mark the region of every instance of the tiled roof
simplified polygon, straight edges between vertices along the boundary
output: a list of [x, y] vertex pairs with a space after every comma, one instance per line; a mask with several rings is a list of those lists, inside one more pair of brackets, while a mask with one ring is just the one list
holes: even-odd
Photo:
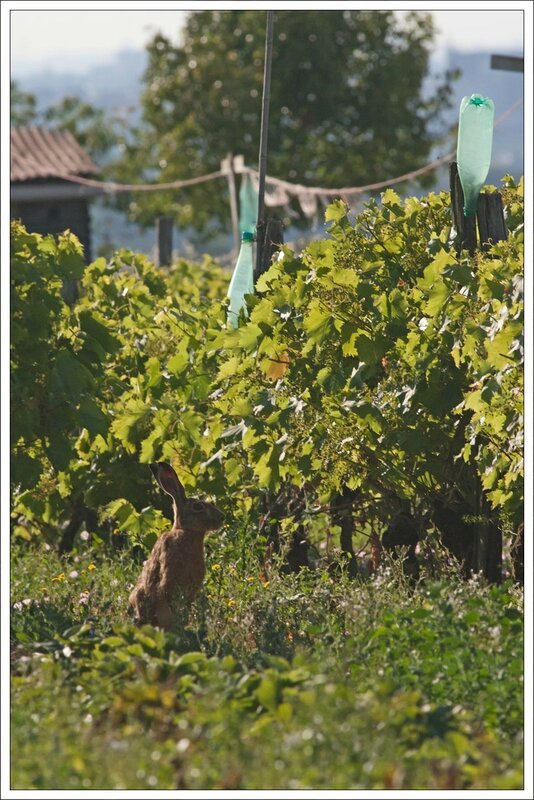
[[91, 174], [97, 172], [97, 167], [70, 132], [38, 127], [19, 127], [11, 129], [11, 182], [19, 182], [45, 178], [60, 177], [65, 174], [76, 175]]

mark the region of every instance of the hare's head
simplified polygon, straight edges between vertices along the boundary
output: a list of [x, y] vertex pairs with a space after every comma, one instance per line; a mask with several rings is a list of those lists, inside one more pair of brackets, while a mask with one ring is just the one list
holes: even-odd
[[157, 462], [149, 465], [152, 472], [162, 490], [173, 498], [174, 511], [175, 517], [173, 527], [200, 533], [218, 529], [224, 521], [224, 515], [214, 504], [197, 498], [187, 498], [184, 488], [172, 466], [164, 462]]

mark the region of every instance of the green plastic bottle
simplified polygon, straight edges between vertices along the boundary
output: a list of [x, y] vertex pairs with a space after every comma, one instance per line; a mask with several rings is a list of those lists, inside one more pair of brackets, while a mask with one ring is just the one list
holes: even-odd
[[247, 313], [246, 305], [244, 297], [247, 294], [253, 294], [254, 290], [253, 269], [253, 248], [254, 234], [249, 231], [243, 231], [241, 238], [241, 243], [240, 250], [236, 264], [230, 283], [227, 296], [229, 300], [228, 315], [227, 319], [230, 327], [237, 327], [239, 314], [242, 308]]
[[239, 195], [240, 215], [240, 227], [241, 231], [245, 231], [254, 232], [256, 228], [256, 221], [258, 209], [258, 194], [253, 185], [251, 177], [248, 173], [243, 173]]
[[476, 94], [469, 97], [463, 97], [460, 108], [457, 151], [458, 172], [464, 195], [464, 216], [471, 216], [475, 214], [480, 191], [487, 177], [491, 161], [494, 113], [494, 104], [492, 100]]

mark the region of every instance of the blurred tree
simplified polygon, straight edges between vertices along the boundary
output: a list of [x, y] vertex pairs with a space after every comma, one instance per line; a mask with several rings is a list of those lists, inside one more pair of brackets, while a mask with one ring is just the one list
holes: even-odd
[[21, 90], [16, 82], [10, 81], [10, 107], [11, 125], [15, 127], [27, 125], [34, 123], [37, 117], [37, 108], [36, 99], [33, 94]]
[[38, 110], [37, 99], [32, 93], [21, 90], [16, 82], [12, 81], [10, 94], [11, 108], [11, 126], [38, 125], [70, 131], [91, 157], [101, 162], [110, 157], [126, 136], [127, 124], [124, 118], [112, 114], [72, 96], [66, 96], [54, 105]]
[[[423, 92], [433, 40], [431, 15], [412, 12], [400, 19], [393, 11], [277, 11], [275, 15], [268, 172], [291, 181], [330, 187], [356, 185], [391, 177], [424, 165], [435, 142], [441, 113], [449, 105], [451, 73], [435, 79], [431, 93]], [[158, 34], [148, 46], [149, 61], [142, 94], [143, 124], [134, 134], [114, 175], [122, 181], [168, 181], [215, 171], [228, 152], [243, 153], [248, 164], [256, 167], [258, 155], [265, 39], [265, 13], [256, 11], [202, 11], [189, 16], [180, 46]], [[201, 230], [228, 225], [228, 208], [225, 183], [221, 180], [174, 192], [136, 196], [129, 206], [131, 216], [147, 225], [159, 214], [173, 214], [179, 226], [191, 224]]]
[[56, 104], [46, 109], [41, 115], [42, 123], [47, 126], [70, 131], [81, 145], [93, 158], [102, 160], [120, 143], [125, 125], [125, 120], [102, 109], [94, 106], [73, 96], [66, 96]]

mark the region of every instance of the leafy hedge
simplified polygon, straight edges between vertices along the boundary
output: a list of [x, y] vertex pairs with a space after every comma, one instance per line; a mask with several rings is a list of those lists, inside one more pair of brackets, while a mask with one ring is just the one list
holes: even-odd
[[[12, 232], [12, 346], [14, 415], [12, 472], [15, 532], [27, 538], [44, 529], [51, 541], [72, 524], [99, 514], [101, 531], [105, 518], [147, 546], [166, 523], [143, 463], [164, 458], [174, 462], [186, 487], [213, 494], [236, 517], [258, 516], [260, 498], [287, 483], [305, 491], [308, 509], [318, 502], [328, 503], [344, 485], [358, 492], [364, 516], [382, 525], [391, 517], [392, 498], [406, 500], [423, 515], [436, 498], [445, 504], [460, 496], [469, 504], [479, 482], [490, 505], [515, 526], [522, 514], [522, 367], [522, 186], [508, 179], [503, 191], [510, 238], [473, 257], [455, 255], [448, 193], [401, 201], [391, 189], [352, 222], [342, 200], [326, 211], [330, 235], [295, 254], [287, 246], [257, 284], [257, 295], [249, 298], [249, 314], [235, 330], [225, 326], [226, 275], [209, 259], [197, 267], [181, 260], [166, 274], [145, 259], [124, 250], [84, 267], [80, 247], [70, 233], [58, 239], [30, 234], [15, 222]], [[71, 308], [61, 299], [62, 283], [81, 277], [82, 298]]]

